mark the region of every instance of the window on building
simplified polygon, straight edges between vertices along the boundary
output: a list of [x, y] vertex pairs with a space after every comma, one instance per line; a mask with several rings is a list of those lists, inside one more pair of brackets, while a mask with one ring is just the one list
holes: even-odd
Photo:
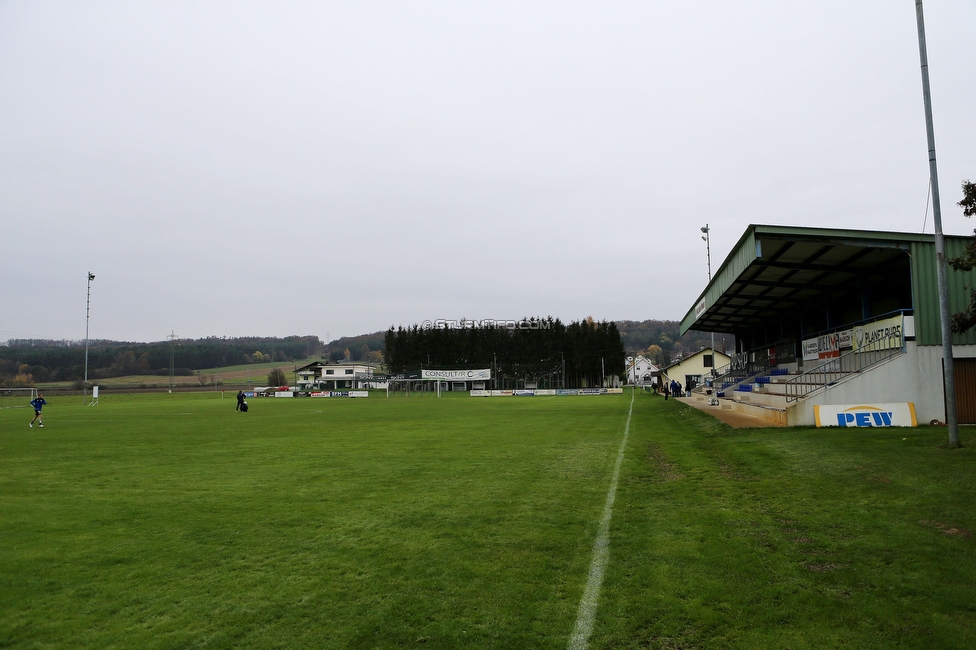
[[326, 372], [327, 375], [332, 375], [334, 374], [334, 370], [332, 369], [327, 369]]
[[346, 369], [345, 372], [345, 374], [350, 375], [354, 373], [353, 369]]
[[704, 354], [703, 357], [703, 367], [714, 367], [714, 354]]

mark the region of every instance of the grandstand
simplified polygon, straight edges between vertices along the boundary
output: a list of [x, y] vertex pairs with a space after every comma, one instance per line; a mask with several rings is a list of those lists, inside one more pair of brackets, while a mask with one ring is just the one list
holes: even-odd
[[[691, 329], [735, 334], [737, 347], [728, 366], [716, 369], [712, 387], [698, 387], [699, 396], [719, 398], [723, 406], [792, 426], [816, 424], [819, 410], [838, 405], [911, 403], [919, 422], [945, 421], [945, 395], [942, 376], [942, 347], [936, 281], [934, 236], [922, 234], [750, 225], [681, 322], [681, 334]], [[976, 423], [976, 330], [952, 336], [959, 423]], [[963, 311], [969, 301], [969, 287], [976, 285], [976, 273], [948, 270], [951, 312]], [[946, 236], [946, 256], [960, 256], [968, 238]]]

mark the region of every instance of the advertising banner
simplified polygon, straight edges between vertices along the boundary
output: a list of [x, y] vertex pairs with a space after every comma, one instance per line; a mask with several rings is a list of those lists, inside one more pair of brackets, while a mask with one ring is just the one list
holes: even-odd
[[623, 388], [611, 388], [607, 389], [607, 394], [623, 394]]
[[365, 390], [356, 390], [348, 392], [349, 398], [369, 398], [369, 393]]
[[491, 396], [510, 396], [512, 395], [512, 391], [510, 390], [492, 390], [491, 392]]
[[840, 353], [840, 340], [839, 333], [831, 333], [802, 341], [803, 357], [805, 361], [829, 359], [839, 357]]
[[815, 418], [817, 427], [913, 427], [917, 425], [914, 403], [884, 403], [882, 404], [854, 405], [814, 405]]
[[437, 379], [461, 381], [485, 381], [491, 379], [491, 369], [463, 370], [443, 370], [423, 369], [421, 372], [421, 379]]
[[535, 389], [535, 396], [554, 396], [557, 394], [555, 389]]
[[475, 397], [491, 397], [491, 391], [487, 390], [470, 390], [470, 396]]
[[899, 348], [903, 347], [903, 316], [899, 314], [894, 317], [855, 327], [853, 331], [852, 342], [854, 351], [872, 351]]
[[804, 361], [818, 360], [818, 343], [816, 338], [812, 339], [807, 339], [802, 341], [802, 351]]
[[291, 391], [276, 391], [274, 394], [275, 397], [287, 397], [289, 398], [294, 396], [294, 393]]
[[704, 298], [695, 306], [695, 316], [697, 320], [706, 309], [706, 302]]
[[783, 365], [793, 363], [797, 361], [797, 348], [794, 341], [791, 340], [779, 342], [769, 350], [771, 365]]
[[839, 349], [844, 350], [852, 349], [853, 341], [853, 330], [843, 330], [838, 333], [839, 339]]
[[534, 396], [536, 392], [534, 389], [526, 389], [524, 390], [514, 390], [513, 393], [514, 396]]
[[[421, 379], [421, 371], [411, 371], [402, 373], [389, 375], [383, 379], [383, 381], [396, 382], [414, 379]], [[375, 379], [373, 380], [380, 381]]]
[[579, 394], [579, 389], [557, 389], [555, 393], [559, 396], [567, 396], [572, 395], [574, 396]]
[[[602, 393], [600, 388], [583, 388], [578, 391], [578, 395], [598, 395]], [[601, 389], [606, 392], [607, 389]]]

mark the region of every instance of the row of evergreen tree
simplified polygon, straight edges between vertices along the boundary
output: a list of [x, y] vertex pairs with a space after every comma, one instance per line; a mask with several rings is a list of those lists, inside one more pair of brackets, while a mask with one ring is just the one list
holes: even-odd
[[544, 379], [558, 374], [568, 388], [599, 385], [604, 377], [621, 376], [625, 373], [625, 349], [615, 322], [595, 321], [591, 318], [565, 325], [558, 319], [550, 318], [540, 320], [524, 320], [514, 328], [490, 326], [460, 327], [400, 327], [388, 330], [385, 339], [385, 356], [390, 373], [406, 372], [422, 368], [455, 369], [493, 368], [497, 377], [514, 377], [532, 379]]
[[[88, 378], [98, 378], [142, 374], [169, 375], [172, 360], [177, 375], [190, 375], [193, 371], [248, 363], [305, 359], [322, 351], [324, 343], [316, 336], [292, 336], [281, 338], [253, 337], [230, 338], [210, 337], [202, 339], [138, 343], [103, 341], [90, 341], [88, 353]], [[30, 375], [33, 382], [75, 380], [84, 378], [85, 358], [84, 342], [24, 340], [12, 340], [0, 348], [0, 382], [8, 382], [22, 375], [24, 380]]]

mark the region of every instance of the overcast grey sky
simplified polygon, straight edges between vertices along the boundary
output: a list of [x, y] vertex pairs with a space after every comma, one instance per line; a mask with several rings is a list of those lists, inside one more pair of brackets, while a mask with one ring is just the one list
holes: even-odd
[[[441, 318], [516, 318], [681, 319], [706, 284], [705, 248], [698, 228], [710, 223], [714, 270], [750, 223], [920, 231], [925, 217], [928, 170], [914, 2], [885, 0], [798, 2], [751, 0], [703, 3], [641, 2], [50, 2], [0, 2], [0, 341], [12, 338], [84, 338], [86, 273], [93, 271], [91, 337], [160, 341], [173, 330], [182, 337], [311, 334], [333, 338]], [[976, 4], [970, 0], [929, 1], [925, 7], [945, 232], [964, 235], [974, 228], [956, 205], [962, 179], [976, 179]]]

